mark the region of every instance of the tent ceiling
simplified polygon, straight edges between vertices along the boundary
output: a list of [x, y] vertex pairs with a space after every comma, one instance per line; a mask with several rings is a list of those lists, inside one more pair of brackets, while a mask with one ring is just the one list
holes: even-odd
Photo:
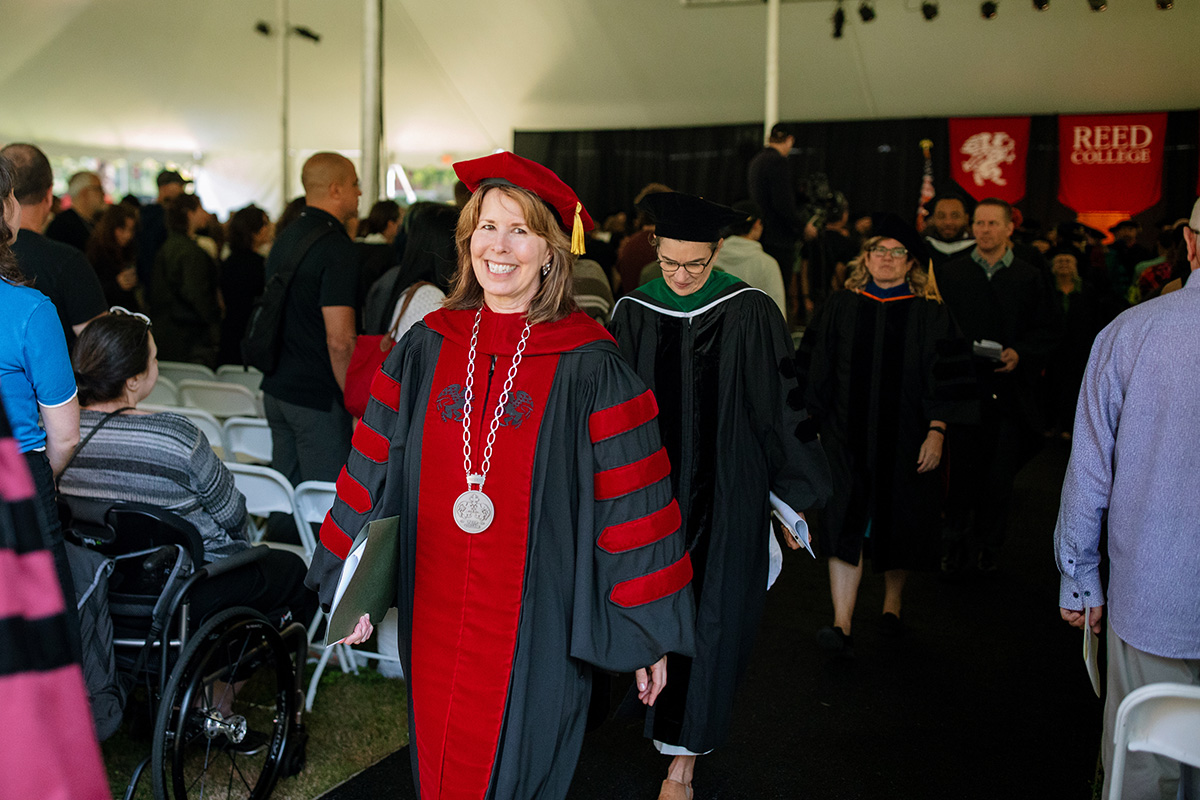
[[[688, 8], [676, 0], [385, 0], [385, 136], [388, 150], [410, 160], [433, 160], [442, 154], [471, 155], [510, 145], [513, 129], [573, 129], [675, 126], [751, 121], [762, 118], [765, 5]], [[1180, 2], [1169, 12], [1156, 11], [1153, 0], [1112, 0], [1108, 12], [1092, 13], [1084, 0], [1054, 0], [1047, 12], [1035, 12], [1028, 0], [1003, 0], [998, 17], [984, 21], [974, 0], [941, 0], [939, 18], [926, 23], [915, 0], [876, 0], [877, 20], [863, 25], [849, 1], [844, 38], [831, 39], [832, 0], [783, 3], [781, 15], [780, 116], [785, 119], [840, 119], [1193, 108], [1200, 104], [1195, 76], [1200, 74], [1200, 2]], [[258, 19], [275, 23], [276, 0], [210, 0], [188, 3], [148, 0], [0, 0], [4, 23], [0, 31], [0, 137], [140, 152], [251, 152], [278, 149], [277, 42], [253, 31]], [[289, 0], [291, 21], [320, 33], [322, 41], [291, 39], [292, 147], [358, 149], [363, 6], [354, 0]]]

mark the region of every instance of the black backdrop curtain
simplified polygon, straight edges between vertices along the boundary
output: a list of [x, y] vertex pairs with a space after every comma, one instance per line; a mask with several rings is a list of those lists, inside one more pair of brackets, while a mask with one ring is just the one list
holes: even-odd
[[[617, 211], [632, 212], [632, 199], [647, 182], [662, 182], [676, 190], [701, 195], [718, 202], [731, 203], [747, 197], [747, 165], [763, 144], [761, 123], [684, 128], [549, 132], [517, 131], [514, 138], [514, 152], [550, 167], [574, 188], [598, 223]], [[855, 212], [894, 211], [906, 219], [915, 219], [924, 163], [920, 140], [931, 139], [935, 189], [963, 192], [949, 179], [948, 122], [946, 118], [790, 123], [797, 141], [790, 159], [798, 190], [808, 174], [825, 173], [832, 189], [843, 191]], [[1195, 199], [1199, 166], [1200, 114], [1192, 110], [1169, 112], [1165, 147], [1163, 200], [1138, 216], [1147, 229], [1162, 219], [1187, 216]], [[1057, 116], [1032, 116], [1025, 197], [1018, 205], [1026, 216], [1046, 226], [1074, 218], [1075, 212], [1057, 202], [1058, 174]]]

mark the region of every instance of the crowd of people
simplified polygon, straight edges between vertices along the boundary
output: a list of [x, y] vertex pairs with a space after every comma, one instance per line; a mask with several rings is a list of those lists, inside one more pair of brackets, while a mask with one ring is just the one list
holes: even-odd
[[[1091, 625], [1102, 600], [1089, 557], [1099, 541], [1093, 512], [1109, 499], [1093, 478], [1128, 428], [1115, 404], [1154, 403], [1120, 392], [1136, 371], [1127, 342], [1105, 327], [1125, 309], [1117, 328], [1174, 307], [1169, 332], [1186, 330], [1190, 298], [1146, 302], [1181, 288], [1196, 265], [1196, 218], [1164, 221], [1152, 253], [1132, 219], [1105, 233], [1073, 221], [1042, 229], [1004, 201], [947, 193], [931, 200], [916, 226], [891, 213], [855, 214], [840, 192], [813, 202], [797, 195], [787, 158], [795, 139], [779, 125], [748, 169], [746, 198], [727, 207], [653, 183], [597, 227], [573, 190], [548, 168], [506, 152], [457, 164], [457, 203], [378, 201], [363, 220], [355, 165], [337, 153], [316, 153], [302, 167], [303, 192], [276, 221], [254, 204], [218, 223], [175, 170], [162, 171], [154, 201], [108, 204], [98, 175], [84, 171], [68, 178], [69, 207], [54, 213], [51, 164], [35, 145], [11, 143], [0, 152], [1, 397], [37, 489], [39, 515], [65, 596], [74, 597], [56, 506], [57, 494], [156, 503], [194, 523], [212, 560], [248, 547], [246, 504], [202, 433], [182, 416], [138, 410], [156, 383], [158, 358], [204, 364], [242, 363], [256, 303], [278, 315], [261, 390], [273, 445], [272, 466], [291, 481], [335, 481], [338, 492], [310, 568], [287, 551], [208, 588], [192, 612], [202, 616], [229, 601], [308, 622], [319, 604], [328, 611], [349, 544], [369, 520], [400, 517], [399, 614], [361, 622], [347, 643], [362, 644], [378, 630], [382, 647], [396, 650], [410, 689], [413, 779], [432, 796], [565, 797], [582, 742], [594, 670], [633, 673], [653, 746], [671, 758], [659, 798], [691, 800], [698, 758], [723, 745], [759, 624], [780, 540], [794, 550], [812, 544], [828, 561], [832, 622], [814, 635], [833, 659], [853, 658], [855, 608], [866, 559], [884, 579], [881, 632], [904, 635], [903, 589], [912, 570], [939, 573], [946, 581], [979, 580], [1000, 569], [1016, 473], [1051, 439], [1076, 445], [1057, 536], [1065, 620]], [[1137, 686], [1142, 669], [1120, 645], [1183, 661], [1197, 682], [1194, 622], [1174, 618], [1149, 633], [1117, 611], [1109, 638], [1124, 692]], [[352, 368], [367, 337], [387, 339], [382, 366], [363, 377]], [[1177, 397], [1197, 372], [1155, 369]], [[1197, 609], [1194, 591], [1166, 599], [1177, 616]], [[1147, 494], [1159, 473], [1149, 452], [1137, 480]], [[1154, 569], [1134, 558], [1138, 581]], [[65, 613], [77, 648], [78, 620]]]

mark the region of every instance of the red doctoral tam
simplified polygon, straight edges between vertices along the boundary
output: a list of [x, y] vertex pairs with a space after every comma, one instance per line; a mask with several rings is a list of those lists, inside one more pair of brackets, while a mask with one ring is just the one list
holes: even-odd
[[484, 157], [455, 163], [453, 167], [459, 179], [473, 192], [481, 185], [491, 184], [516, 186], [532, 192], [554, 209], [559, 218], [561, 227], [572, 236], [572, 253], [583, 254], [583, 235], [594, 228], [594, 223], [574, 191], [550, 169], [538, 163], [505, 151]]

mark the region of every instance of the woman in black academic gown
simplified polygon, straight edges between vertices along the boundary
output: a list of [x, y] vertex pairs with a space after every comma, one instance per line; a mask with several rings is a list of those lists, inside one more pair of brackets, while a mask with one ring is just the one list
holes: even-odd
[[929, 290], [925, 248], [917, 232], [893, 214], [876, 218], [874, 236], [866, 240], [844, 289], [831, 296], [806, 331], [796, 360], [809, 412], [817, 421], [834, 480], [833, 497], [819, 520], [818, 537], [829, 564], [835, 623], [817, 633], [822, 648], [848, 655], [852, 651], [851, 626], [865, 553], [886, 582], [881, 624], [888, 633], [900, 632], [901, 595], [909, 569], [932, 568], [938, 551], [942, 484], [939, 468], [947, 425], [974, 421], [973, 384], [967, 344], [954, 333], [947, 312]]
[[[673, 756], [658, 800], [690, 800], [697, 757], [724, 745], [730, 729], [737, 687], [747, 667], [768, 589], [771, 494], [797, 513], [822, 505], [830, 491], [829, 469], [811, 423], [804, 411], [793, 368], [792, 342], [778, 308], [768, 295], [713, 267], [723, 243], [722, 228], [745, 220], [746, 215], [689, 194], [665, 192], [647, 195], [638, 208], [654, 219], [657, 260], [661, 276], [626, 294], [614, 308], [610, 329], [624, 354], [650, 388], [663, 412], [657, 420], [694, 572], [696, 653], [670, 653], [670, 683], [647, 716], [646, 734], [662, 754]], [[802, 546], [792, 531], [785, 539], [793, 550]]]

